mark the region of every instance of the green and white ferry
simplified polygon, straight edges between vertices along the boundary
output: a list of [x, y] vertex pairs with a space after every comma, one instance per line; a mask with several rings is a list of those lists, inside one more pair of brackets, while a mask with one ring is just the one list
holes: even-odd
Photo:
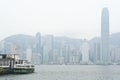
[[19, 58], [17, 54], [0, 54], [0, 75], [3, 74], [22, 74], [33, 73], [35, 70], [34, 65], [31, 64], [27, 61], [29, 60], [24, 60]]
[[15, 61], [14, 68], [13, 67], [12, 72], [16, 74], [20, 74], [33, 73], [34, 71], [34, 65], [32, 65], [26, 60], [19, 59]]

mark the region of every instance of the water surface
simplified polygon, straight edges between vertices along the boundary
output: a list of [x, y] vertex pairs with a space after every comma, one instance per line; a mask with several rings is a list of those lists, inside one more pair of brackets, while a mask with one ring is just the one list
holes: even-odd
[[0, 80], [120, 80], [120, 66], [104, 66], [88, 65], [39, 65], [41, 66], [36, 66], [36, 70], [35, 73], [30, 74], [14, 75], [10, 74], [12, 75], [8, 75], [0, 76]]

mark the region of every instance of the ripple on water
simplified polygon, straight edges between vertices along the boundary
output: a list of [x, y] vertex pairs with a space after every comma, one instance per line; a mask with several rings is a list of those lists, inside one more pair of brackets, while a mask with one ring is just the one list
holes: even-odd
[[82, 66], [80, 65], [76, 66], [78, 65], [74, 66], [70, 65], [65, 66], [67, 65], [62, 66], [56, 65], [39, 65], [41, 66], [36, 66], [36, 72], [32, 74], [16, 75], [10, 75], [0, 76], [0, 80], [120, 80], [120, 67], [118, 66], [93, 66], [95, 65], [89, 66]]

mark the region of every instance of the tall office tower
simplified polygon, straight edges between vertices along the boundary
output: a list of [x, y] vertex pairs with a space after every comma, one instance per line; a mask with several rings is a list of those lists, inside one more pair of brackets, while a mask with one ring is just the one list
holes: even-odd
[[118, 46], [112, 46], [114, 45], [110, 46], [110, 50], [111, 60], [112, 63], [120, 63], [120, 47]]
[[36, 35], [35, 45], [36, 49], [36, 53], [39, 53], [40, 55], [41, 51], [41, 34], [38, 32]]
[[43, 63], [46, 64], [53, 64], [53, 37], [54, 39], [53, 35], [47, 35], [46, 34], [45, 39], [43, 50]]
[[103, 8], [102, 12], [101, 21], [101, 61], [102, 63], [106, 63], [110, 62], [109, 48], [109, 13], [108, 8]]
[[32, 56], [32, 49], [31, 48], [27, 48], [26, 51], [26, 59], [30, 62], [31, 62]]
[[84, 42], [81, 47], [82, 58], [82, 62], [85, 63], [89, 63], [89, 43], [85, 42]]
[[101, 49], [100, 45], [101, 46], [100, 42], [94, 41], [94, 42], [90, 44], [90, 59], [93, 63], [97, 64], [100, 63], [100, 47]]
[[66, 44], [65, 40], [63, 40], [61, 41], [60, 52], [60, 64], [67, 64], [69, 61], [69, 53], [68, 55], [69, 51], [69, 47], [68, 44]]
[[[35, 49], [34, 54], [35, 60], [36, 58], [35, 62], [36, 60], [36, 64], [41, 64], [42, 63], [42, 59], [41, 46], [41, 34], [39, 32], [36, 34], [35, 41]], [[35, 57], [35, 56], [36, 56], [37, 57]]]

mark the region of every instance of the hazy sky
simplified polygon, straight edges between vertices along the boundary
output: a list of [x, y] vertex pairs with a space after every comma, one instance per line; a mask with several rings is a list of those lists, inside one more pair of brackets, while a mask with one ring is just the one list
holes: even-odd
[[101, 12], [103, 7], [107, 7], [109, 8], [110, 16], [110, 33], [120, 32], [120, 0], [0, 0], [0, 40], [8, 36], [15, 34], [24, 34], [35, 35], [37, 32], [41, 32], [42, 35], [49, 34], [53, 34], [56, 36], [67, 36], [77, 38], [85, 38], [90, 39], [97, 36], [100, 36], [101, 28]]

